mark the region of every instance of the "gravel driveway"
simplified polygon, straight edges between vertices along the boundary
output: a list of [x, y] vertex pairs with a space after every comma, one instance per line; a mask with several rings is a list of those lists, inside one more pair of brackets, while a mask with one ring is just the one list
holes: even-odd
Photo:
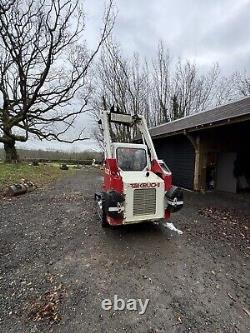
[[[100, 172], [92, 168], [78, 170], [74, 176], [67, 177], [50, 187], [10, 200], [0, 202], [0, 232], [1, 236], [0, 249], [1, 254], [0, 293], [0, 332], [6, 333], [49, 332], [70, 332], [74, 333], [97, 332], [167, 332], [250, 333], [249, 276], [249, 225], [250, 207], [249, 198], [225, 195], [185, 193], [185, 206], [182, 211], [173, 216], [172, 221], [184, 232], [182, 236], [173, 234], [161, 225], [151, 224], [143, 224], [111, 229], [102, 229], [97, 217], [93, 196], [95, 190], [99, 188], [101, 180]], [[149, 305], [144, 315], [140, 315], [137, 311], [104, 311], [101, 307], [102, 300], [108, 298], [113, 299], [115, 294], [120, 298], [149, 299]]]

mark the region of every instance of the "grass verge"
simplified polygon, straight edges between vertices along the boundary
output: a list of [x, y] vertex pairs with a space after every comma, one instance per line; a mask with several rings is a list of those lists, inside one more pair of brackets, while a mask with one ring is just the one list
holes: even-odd
[[58, 178], [65, 176], [63, 175], [69, 175], [75, 171], [71, 169], [67, 171], [60, 170], [59, 165], [54, 164], [52, 165], [46, 164], [48, 165], [31, 166], [27, 164], [23, 163], [17, 164], [8, 164], [0, 163], [0, 194], [2, 194], [7, 186], [12, 184], [19, 183], [23, 179], [31, 181], [39, 187], [41, 187], [53, 181]]

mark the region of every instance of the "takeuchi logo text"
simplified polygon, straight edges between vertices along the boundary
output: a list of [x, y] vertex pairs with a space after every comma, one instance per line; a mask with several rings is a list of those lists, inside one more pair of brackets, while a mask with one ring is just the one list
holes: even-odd
[[153, 188], [160, 187], [160, 183], [155, 183], [156, 182], [152, 183], [132, 183], [129, 185], [133, 188]]

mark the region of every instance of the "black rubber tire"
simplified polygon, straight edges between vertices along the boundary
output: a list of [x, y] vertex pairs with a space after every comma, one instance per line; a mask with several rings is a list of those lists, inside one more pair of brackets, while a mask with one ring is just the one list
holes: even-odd
[[101, 215], [102, 213], [101, 220], [101, 224], [103, 228], [106, 228], [110, 226], [108, 222], [107, 221], [107, 216], [105, 212], [105, 201], [103, 196], [102, 203], [102, 210]]

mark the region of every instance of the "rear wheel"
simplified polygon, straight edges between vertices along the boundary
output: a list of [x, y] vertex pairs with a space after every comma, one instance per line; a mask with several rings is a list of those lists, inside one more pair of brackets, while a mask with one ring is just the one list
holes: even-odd
[[100, 217], [102, 227], [105, 228], [109, 227], [109, 225], [107, 221], [107, 215], [105, 211], [105, 202], [104, 195], [102, 195], [102, 207], [101, 209], [99, 205], [97, 202], [97, 207], [98, 213], [99, 219]]
[[109, 227], [109, 225], [107, 221], [107, 216], [104, 210], [104, 205], [102, 205], [101, 218], [101, 223], [103, 228], [105, 228]]

